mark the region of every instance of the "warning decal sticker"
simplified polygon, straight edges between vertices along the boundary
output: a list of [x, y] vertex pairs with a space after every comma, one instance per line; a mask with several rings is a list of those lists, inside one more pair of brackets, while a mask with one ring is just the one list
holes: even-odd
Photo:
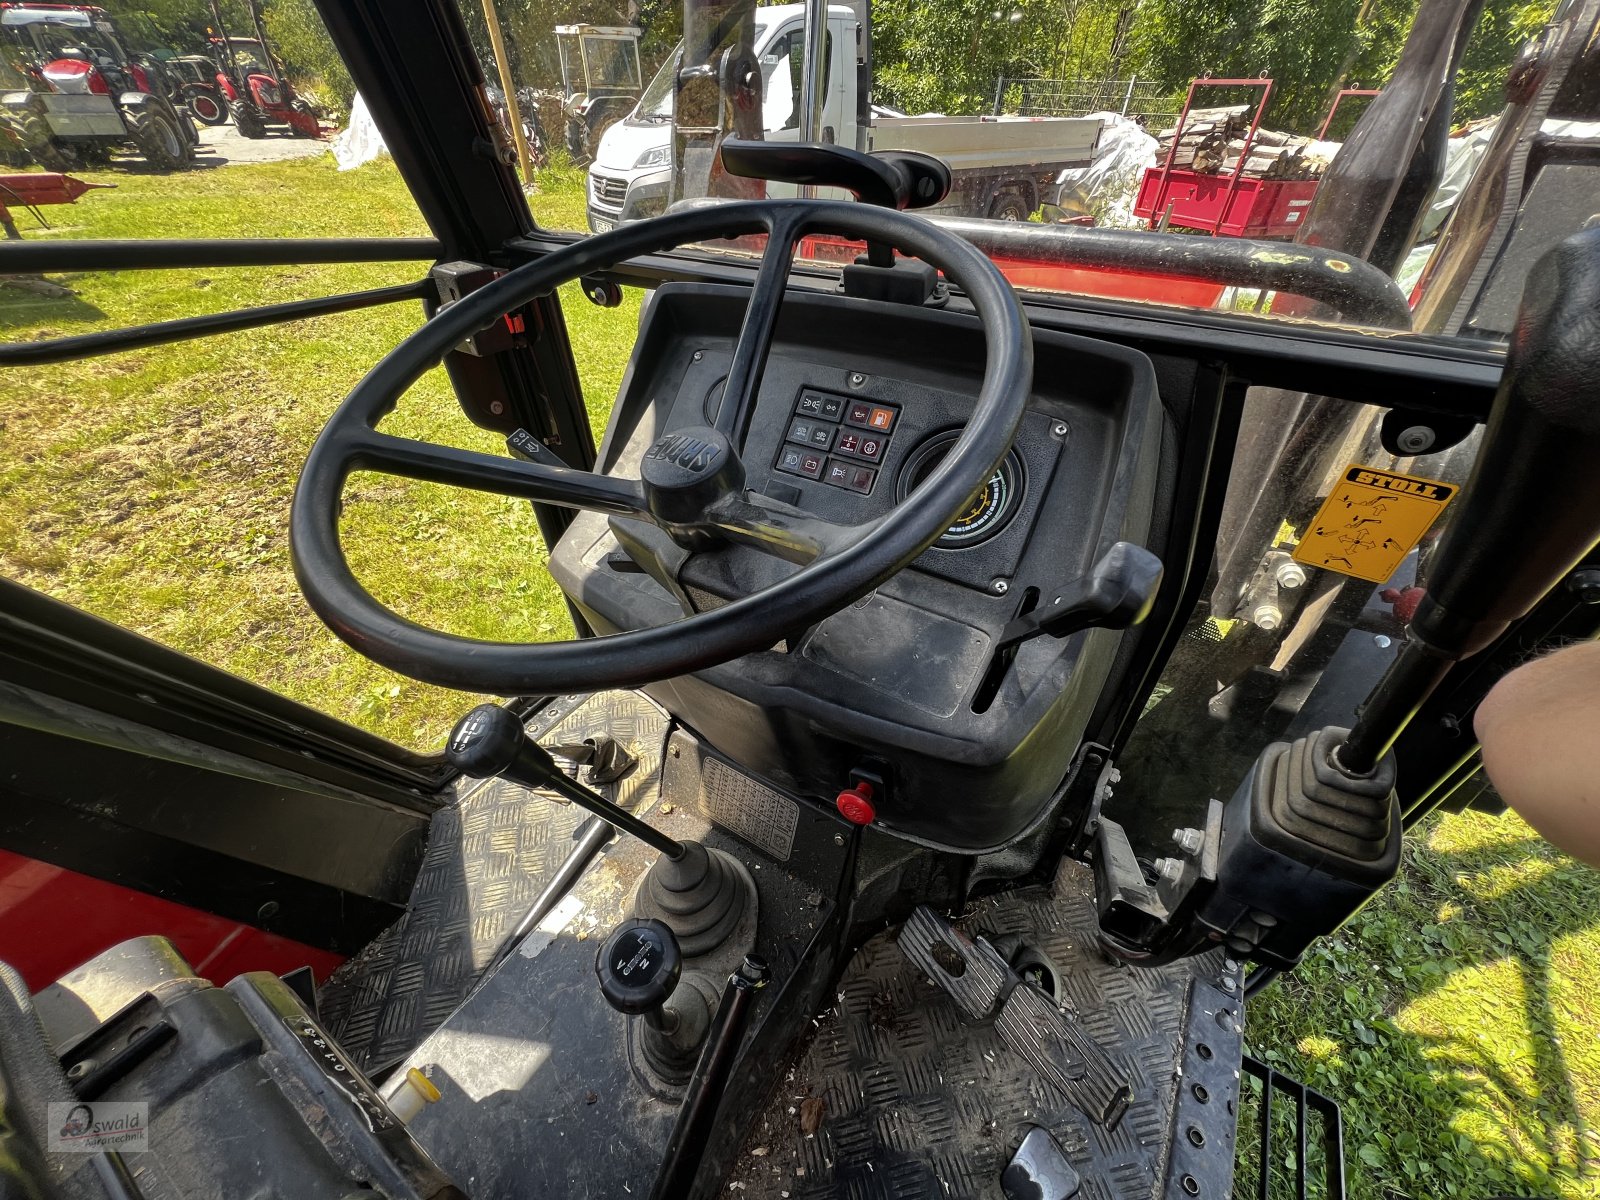
[[1293, 556], [1298, 562], [1378, 583], [1387, 581], [1409, 552], [1432, 525], [1457, 490], [1455, 485], [1351, 464], [1300, 539]]

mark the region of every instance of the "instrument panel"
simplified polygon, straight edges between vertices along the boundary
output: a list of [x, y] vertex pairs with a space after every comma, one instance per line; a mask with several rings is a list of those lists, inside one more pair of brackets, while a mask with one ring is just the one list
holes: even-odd
[[[789, 630], [769, 650], [644, 689], [721, 751], [792, 791], [831, 797], [866, 756], [886, 764], [896, 782], [877, 810], [885, 826], [951, 847], [998, 844], [1033, 820], [1064, 773], [1114, 658], [1120, 633], [1098, 630], [1057, 641], [1046, 636], [1001, 651], [998, 635], [1013, 618], [1047, 603], [1117, 540], [1146, 541], [1151, 516], [1164, 414], [1150, 361], [1136, 350], [1064, 334], [1036, 332], [1034, 389], [1011, 450], [934, 545], [876, 591], [806, 629]], [[792, 291], [783, 304], [741, 455], [748, 501], [853, 527], [909, 502], [954, 445], [981, 389], [985, 345], [976, 321], [956, 313]], [[750, 596], [801, 568], [749, 547], [729, 544], [688, 550], [641, 522], [582, 513], [552, 553], [551, 572], [599, 633], [658, 625]], [[670, 284], [657, 289], [642, 318], [641, 337], [601, 452], [602, 469], [634, 477], [645, 450], [674, 429], [714, 423], [748, 293], [722, 284]], [[928, 807], [925, 797], [954, 790], [962, 804]]]

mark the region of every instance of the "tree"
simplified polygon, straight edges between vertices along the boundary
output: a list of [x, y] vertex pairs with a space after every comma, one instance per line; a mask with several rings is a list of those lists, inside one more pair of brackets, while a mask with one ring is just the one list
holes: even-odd
[[873, 4], [874, 98], [912, 112], [932, 110], [955, 114], [991, 111], [1001, 77], [1098, 77], [1118, 72], [1128, 45], [1127, 33], [1137, 6], [1128, 0], [883, 0]]
[[[1139, 9], [1133, 36], [1141, 70], [1177, 90], [1199, 75], [1245, 78], [1268, 74], [1276, 80], [1268, 122], [1272, 127], [1315, 133], [1338, 85], [1380, 87], [1389, 78], [1416, 11], [1416, 0], [1210, 0], [1202, 5], [1188, 0], [1147, 0]], [[1549, 17], [1554, 1], [1489, 0], [1473, 33], [1457, 83], [1455, 120], [1462, 121], [1496, 113], [1503, 105], [1502, 83], [1519, 46]]]
[[[173, 50], [186, 54], [207, 52], [207, 36], [213, 22], [206, 0], [101, 0], [102, 5], [114, 18], [135, 49], [142, 51]], [[249, 25], [248, 11], [240, 0], [222, 0], [224, 19], [245, 28]]]
[[321, 87], [338, 106], [348, 113], [354, 101], [355, 86], [343, 61], [336, 49], [312, 0], [266, 0], [262, 14], [263, 25], [283, 61], [286, 70], [299, 87]]

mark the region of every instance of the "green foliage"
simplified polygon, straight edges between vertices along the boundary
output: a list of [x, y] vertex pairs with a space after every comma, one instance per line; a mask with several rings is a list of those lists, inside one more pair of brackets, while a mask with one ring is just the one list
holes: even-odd
[[1520, 50], [1552, 16], [1554, 0], [1537, 0], [1533, 3], [1498, 0], [1487, 5], [1468, 47], [1456, 80], [1455, 118], [1457, 123], [1497, 114], [1504, 105], [1504, 87], [1508, 68]]
[[[293, 582], [286, 519], [294, 482], [317, 432], [345, 391], [424, 318], [415, 303], [386, 306], [18, 373], [0, 388], [0, 424], [8, 439], [0, 463], [0, 572], [301, 701], [422, 750], [437, 749], [453, 715], [474, 702], [462, 694], [407, 681], [347, 650], [310, 613]], [[381, 599], [416, 618], [467, 636], [539, 641], [572, 636], [566, 607], [543, 565], [544, 550], [531, 507], [523, 501], [358, 475], [343, 516], [356, 571]], [[40, 230], [18, 211], [27, 238], [91, 238], [417, 236], [428, 231], [391, 158], [340, 173], [328, 154], [301, 159], [162, 174], [118, 170], [74, 172], [91, 182], [117, 185], [50, 214], [56, 231]], [[408, 282], [422, 273], [417, 264], [331, 264], [215, 271], [82, 272], [70, 276], [71, 295], [50, 298], [0, 282], [0, 340], [58, 336]], [[595, 428], [604, 429], [638, 319], [641, 292], [632, 288], [616, 310], [592, 306], [575, 282], [561, 291], [566, 324]], [[441, 370], [419, 380], [384, 429], [493, 453], [500, 439], [464, 420]], [[583, 172], [542, 172], [532, 209], [540, 223], [568, 229], [584, 222]]]
[[325, 91], [343, 112], [348, 113], [355, 96], [355, 87], [341, 57], [335, 49], [318, 12], [312, 0], [266, 0], [263, 12], [263, 22], [292, 80], [299, 86]]
[[[1389, 79], [1418, 9], [1418, 0], [1148, 0], [940, 0], [878, 0], [874, 5], [875, 99], [912, 111], [985, 112], [994, 108], [1000, 78], [1102, 79], [1138, 74], [1180, 94], [1195, 77], [1252, 78], [1267, 74], [1275, 80], [1270, 126], [1314, 133], [1340, 87], [1381, 86]], [[1554, 0], [1488, 0], [1459, 74], [1455, 117], [1460, 122], [1499, 111], [1506, 72], [1520, 47], [1549, 16]], [[1216, 102], [1242, 102], [1252, 97], [1244, 91], [1219, 94]], [[1015, 103], [1015, 94], [1000, 91], [1002, 110]]]
[[958, 0], [932, 5], [919, 0], [879, 0], [873, 5], [875, 74], [874, 99], [912, 112], [937, 111], [954, 114], [992, 111], [1000, 77], [1081, 77], [1114, 76], [1124, 70], [1128, 32], [1138, 5], [1120, 0]]
[[[1178, 89], [1197, 76], [1245, 78], [1268, 74], [1276, 80], [1269, 121], [1273, 127], [1314, 133], [1339, 87], [1382, 86], [1390, 77], [1417, 10], [1417, 0], [1217, 0], [1200, 5], [1188, 0], [1146, 0], [1139, 10], [1132, 37], [1139, 69]], [[1455, 114], [1457, 122], [1493, 114], [1502, 107], [1504, 77], [1520, 45], [1549, 17], [1554, 1], [1489, 0], [1469, 45], [1459, 77]]]
[[[1250, 79], [1265, 74], [1275, 79], [1269, 125], [1314, 133], [1342, 76], [1345, 85], [1381, 82], [1379, 66], [1396, 52], [1415, 5], [1411, 0], [1247, 0], [1226, 0], [1200, 6], [1182, 0], [1152, 0], [1143, 7], [1133, 36], [1145, 71], [1178, 88], [1199, 75]], [[1241, 90], [1204, 103], [1243, 102], [1251, 96]]]
[[[267, 34], [282, 59], [288, 75], [299, 90], [316, 95], [347, 113], [354, 97], [354, 85], [325, 28], [313, 0], [258, 0]], [[184, 54], [215, 54], [208, 45], [208, 34], [216, 26], [208, 0], [102, 0], [136, 50], [174, 50]], [[226, 33], [235, 37], [255, 37], [255, 29], [245, 0], [218, 0]]]
[[[565, 24], [632, 25], [641, 28], [640, 57], [645, 82], [682, 34], [682, 0], [494, 0], [506, 41], [512, 76], [516, 86], [555, 90], [560, 84], [561, 76], [554, 27]], [[498, 80], [482, 0], [460, 0], [460, 10], [470, 38], [487, 77]]]
[[[1600, 1046], [1595, 1041], [1592, 979], [1600, 960], [1600, 874], [1562, 856], [1516, 818], [1471, 813], [1433, 819], [1409, 837], [1400, 877], [1336, 935], [1318, 942], [1299, 968], [1248, 1005], [1246, 1033], [1253, 1054], [1342, 1102], [1353, 1200], [1430, 1197], [1477, 1200], [1509, 1194], [1592, 1199], [1600, 1182]], [[1249, 1143], [1243, 1144], [1239, 1194], [1250, 1194], [1258, 1164]], [[1293, 1162], [1273, 1162], [1280, 1176]]]
[[[207, 53], [207, 35], [215, 24], [207, 0], [99, 0], [110, 14], [136, 50], [173, 50], [186, 54]], [[249, 25], [248, 9], [240, 0], [220, 0], [223, 18], [231, 31], [241, 36]]]

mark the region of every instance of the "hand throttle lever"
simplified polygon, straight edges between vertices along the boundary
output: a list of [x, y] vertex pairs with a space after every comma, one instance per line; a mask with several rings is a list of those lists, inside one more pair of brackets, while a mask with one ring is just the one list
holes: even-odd
[[[949, 167], [939, 158], [912, 151], [882, 151], [869, 154], [835, 144], [814, 142], [775, 142], [727, 138], [719, 145], [724, 168], [732, 175], [794, 184], [836, 187], [852, 191], [861, 202], [891, 209], [924, 208], [937, 204], [948, 195], [953, 181]], [[894, 265], [893, 247], [880, 243], [869, 243], [867, 258], [872, 266], [886, 268]]]
[[1147, 549], [1128, 542], [1116, 542], [1085, 575], [1069, 583], [1047, 606], [1014, 618], [1002, 632], [996, 644], [997, 651], [1045, 633], [1060, 639], [1092, 627], [1123, 629], [1139, 624], [1148, 616], [1163, 577], [1163, 567], [1159, 559]]
[[1454, 662], [1478, 652], [1524, 615], [1600, 540], [1600, 227], [1571, 236], [1540, 258], [1529, 271], [1502, 378], [1474, 467], [1433, 559], [1430, 585], [1409, 626], [1405, 648], [1362, 706], [1357, 724], [1335, 755], [1339, 768], [1356, 777], [1371, 772]]
[[830, 143], [808, 142], [779, 142], [726, 138], [720, 145], [723, 167], [732, 175], [794, 184], [836, 187], [853, 191], [863, 203], [896, 209], [923, 208], [939, 203], [950, 192], [951, 170], [940, 158], [912, 151], [883, 151], [870, 154]]
[[519, 718], [493, 703], [476, 706], [457, 723], [447, 742], [446, 759], [466, 775], [478, 778], [503, 777], [531, 789], [548, 789], [602, 819], [620, 831], [638, 838], [673, 861], [681, 860], [686, 853], [684, 845], [570, 778], [543, 747], [527, 735]]

